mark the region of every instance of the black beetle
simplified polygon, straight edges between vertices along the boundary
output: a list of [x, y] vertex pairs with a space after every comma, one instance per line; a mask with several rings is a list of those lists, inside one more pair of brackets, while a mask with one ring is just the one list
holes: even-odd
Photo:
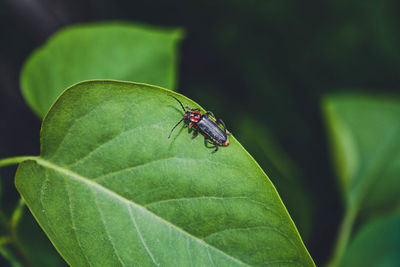
[[[192, 138], [195, 138], [199, 132], [204, 136], [206, 144], [208, 142], [214, 145], [216, 149], [211, 153], [215, 153], [218, 149], [219, 146], [229, 146], [229, 141], [228, 137], [231, 133], [227, 132], [224, 122], [221, 120], [214, 120], [210, 118], [210, 114], [214, 118], [215, 118], [214, 114], [208, 110], [205, 114], [201, 114], [200, 109], [193, 109], [187, 106], [186, 110], [181, 101], [180, 102], [174, 95], [167, 95], [172, 97], [179, 102], [182, 108], [185, 113], [183, 117], [172, 129], [168, 137], [169, 139], [174, 129], [183, 121], [185, 122], [185, 126], [194, 131]], [[218, 125], [218, 124], [222, 125], [223, 129]]]

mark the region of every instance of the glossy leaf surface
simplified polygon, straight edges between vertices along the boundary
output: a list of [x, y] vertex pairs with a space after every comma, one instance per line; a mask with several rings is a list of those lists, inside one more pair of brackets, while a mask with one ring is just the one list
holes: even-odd
[[398, 195], [400, 191], [400, 101], [394, 98], [357, 95], [336, 95], [326, 99], [324, 106], [330, 132], [336, 167], [339, 171], [338, 176], [348, 205], [354, 206], [362, 210], [372, 210], [396, 208], [400, 203]]
[[198, 107], [196, 103], [180, 95], [161, 88], [141, 84], [106, 81], [92, 81], [75, 85], [64, 92], [50, 110], [43, 122], [41, 136], [41, 156], [20, 164], [16, 176], [16, 186], [34, 215], [53, 243], [68, 263], [72, 265], [110, 266], [127, 265], [150, 266], [234, 266], [255, 265], [310, 266], [314, 265], [295, 227], [271, 182], [253, 159], [234, 138], [230, 137], [231, 144], [212, 155], [212, 148], [206, 148], [202, 136], [192, 139], [186, 129], [179, 127], [168, 140], [169, 130], [182, 118], [182, 111], [178, 103], [166, 94], [173, 94], [181, 100], [185, 106]]
[[182, 33], [178, 30], [164, 30], [124, 23], [103, 23], [99, 24], [78, 25], [70, 27], [60, 31], [52, 37], [29, 57], [24, 66], [21, 73], [21, 84], [22, 92], [29, 106], [42, 118], [56, 99], [64, 89], [80, 81], [94, 79], [111, 79], [150, 83], [171, 89], [175, 86], [177, 58], [177, 45]]

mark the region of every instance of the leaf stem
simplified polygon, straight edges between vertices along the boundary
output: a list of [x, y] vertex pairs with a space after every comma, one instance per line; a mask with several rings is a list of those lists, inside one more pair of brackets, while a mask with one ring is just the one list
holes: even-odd
[[2, 255], [10, 264], [10, 266], [15, 267], [21, 267], [23, 266], [11, 251], [6, 247], [11, 241], [9, 237], [7, 236], [4, 236], [0, 237], [0, 255]]
[[32, 264], [26, 251], [26, 250], [23, 245], [19, 238], [18, 233], [18, 226], [23, 213], [25, 207], [25, 203], [23, 199], [21, 198], [20, 198], [15, 209], [14, 210], [9, 223], [9, 228], [11, 241], [17, 250], [25, 264], [25, 265], [30, 266], [32, 266]]
[[342, 221], [339, 231], [338, 237], [335, 244], [332, 256], [328, 263], [325, 267], [335, 267], [339, 266], [339, 264], [347, 247], [348, 243], [353, 227], [358, 211], [358, 209], [353, 205], [346, 209], [345, 215]]
[[[25, 207], [25, 203], [21, 197], [14, 211], [8, 224], [8, 229], [9, 235], [0, 237], [0, 254], [9, 261], [12, 266], [33, 266], [24, 247], [19, 239], [18, 234], [18, 225], [22, 216], [24, 207]], [[7, 245], [13, 246], [16, 250], [24, 264], [20, 264], [15, 256], [11, 254], [11, 252], [7, 249]]]
[[12, 157], [8, 158], [0, 159], [0, 167], [3, 167], [18, 164], [26, 160], [34, 160], [39, 157], [37, 156], [19, 156], [15, 157]]
[[[6, 243], [9, 243], [14, 246], [17, 251], [20, 255], [25, 266], [33, 266], [24, 247], [19, 239], [18, 234], [17, 228], [22, 216], [25, 204], [21, 197], [8, 223], [6, 222], [7, 218], [1, 210], [0, 213], [0, 222], [3, 226], [8, 225], [9, 232], [9, 236], [3, 237], [0, 240], [0, 254], [4, 257], [13, 262], [12, 266], [24, 266], [17, 263], [11, 254], [10, 255], [5, 246]], [[8, 158], [0, 159], [0, 168], [21, 163], [27, 160], [36, 160], [39, 156], [18, 156]]]
[[11, 218], [9, 226], [11, 231], [16, 231], [24, 210], [25, 204], [24, 200], [21, 197], [18, 202], [17, 206], [14, 210]]

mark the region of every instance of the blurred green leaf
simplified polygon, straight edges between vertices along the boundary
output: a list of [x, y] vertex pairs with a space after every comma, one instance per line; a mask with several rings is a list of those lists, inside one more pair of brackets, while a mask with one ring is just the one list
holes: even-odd
[[277, 188], [294, 221], [298, 227], [302, 237], [306, 240], [310, 236], [312, 228], [312, 220], [311, 216], [312, 206], [308, 193], [302, 181], [301, 172], [292, 160], [278, 144], [278, 142], [266, 127], [255, 120], [250, 116], [243, 115], [236, 119], [237, 124], [235, 133], [241, 142], [254, 157], [261, 166], [268, 173], [271, 180]]
[[345, 267], [361, 266], [380, 267], [394, 267], [399, 266], [400, 260], [400, 216], [398, 213], [397, 215], [382, 219], [374, 220], [363, 227], [360, 230], [355, 236], [353, 240], [350, 244], [345, 254], [340, 266]]
[[332, 145], [333, 156], [343, 192], [347, 205], [370, 211], [384, 209], [397, 208], [400, 203], [399, 193], [400, 189], [400, 101], [396, 98], [359, 95], [338, 95], [325, 98], [324, 109]]
[[41, 47], [36, 50], [27, 60], [22, 70], [20, 79], [22, 91], [26, 101], [35, 113], [41, 118], [45, 115], [51, 105], [64, 89], [80, 81], [92, 79], [110, 79], [143, 82], [174, 89], [176, 80], [177, 50], [177, 45], [182, 35], [180, 30], [174, 29], [160, 29], [125, 23], [99, 23], [93, 24], [72, 26], [60, 31], [53, 36]]
[[54, 267], [61, 266], [67, 266], [64, 260], [60, 256], [54, 248], [49, 241], [47, 237], [40, 228], [30, 212], [26, 208], [19, 224], [17, 231], [17, 237], [28, 261], [30, 262], [32, 266], [50, 266]]
[[[1, 227], [3, 237], [0, 240], [0, 254], [8, 261], [11, 266], [66, 266], [65, 262], [56, 251], [36, 222], [28, 210], [23, 207], [25, 207], [24, 202], [20, 200], [10, 219], [4, 217], [3, 220]], [[0, 214], [4, 216], [3, 213]]]
[[354, 223], [361, 213], [365, 219], [383, 213], [389, 213], [395, 211], [400, 205], [398, 194], [400, 187], [400, 102], [397, 98], [370, 96], [359, 94], [337, 94], [324, 98], [323, 107], [331, 141], [334, 162], [345, 201], [345, 211], [332, 258], [329, 266], [337, 266], [345, 251], [352, 232]]
[[18, 259], [12, 250], [5, 244], [4, 243], [4, 238], [0, 238], [0, 255], [8, 262], [9, 266], [14, 267], [22, 267], [23, 265]]
[[231, 144], [214, 154], [206, 147], [201, 137], [194, 139], [184, 131], [176, 131], [171, 139], [167, 138], [170, 130], [182, 117], [182, 111], [178, 103], [166, 94], [173, 94], [181, 100], [185, 106], [198, 107], [196, 103], [183, 96], [164, 89], [142, 84], [111, 81], [90, 81], [75, 85], [64, 92], [49, 112], [43, 122], [41, 136], [41, 155], [21, 163], [16, 174], [16, 186], [34, 215], [64, 259], [71, 265], [85, 264], [94, 266], [137, 265], [188, 266], [194, 264], [199, 265], [234, 266], [272, 264], [315, 266], [274, 187], [260, 167], [234, 138], [230, 138]]

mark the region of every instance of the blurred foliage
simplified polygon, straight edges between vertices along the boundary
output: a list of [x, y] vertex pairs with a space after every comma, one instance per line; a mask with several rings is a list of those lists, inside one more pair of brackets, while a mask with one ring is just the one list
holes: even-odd
[[398, 266], [400, 262], [400, 214], [370, 221], [356, 233], [345, 254], [341, 262], [340, 266], [346, 267], [359, 266], [382, 267]]
[[[28, 210], [23, 208], [25, 207], [21, 198], [13, 212], [9, 217], [1, 211], [1, 222], [0, 253], [7, 261], [12, 266], [66, 266], [64, 262], [51, 243]], [[8, 265], [0, 259], [1, 266]]]
[[[321, 97], [326, 93], [335, 92], [340, 88], [356, 88], [359, 93], [399, 93], [400, 48], [400, 2], [394, 0], [374, 1], [342, 0], [331, 2], [313, 0], [301, 1], [287, 0], [213, 1], [209, 0], [198, 2], [178, 0], [164, 1], [136, 1], [40, 0], [32, 2], [16, 0], [0, 2], [0, 31], [4, 37], [0, 45], [0, 157], [27, 154], [38, 154], [40, 124], [26, 107], [19, 92], [18, 77], [23, 62], [29, 54], [57, 30], [65, 26], [79, 22], [109, 20], [130, 20], [170, 27], [184, 27], [187, 34], [181, 48], [178, 91], [203, 104], [226, 122], [229, 130], [242, 141], [241, 134], [247, 131], [237, 121], [243, 114], [250, 116], [255, 125], [265, 128], [284, 154], [288, 156], [301, 171], [299, 182], [310, 194], [313, 212], [312, 231], [307, 245], [318, 266], [324, 263], [329, 255], [343, 211], [340, 202], [340, 190], [336, 190], [335, 174], [330, 165], [321, 114], [319, 109]], [[16, 193], [12, 183], [12, 176], [8, 171], [3, 176], [5, 192], [2, 205], [8, 207], [15, 203]], [[264, 158], [260, 148], [250, 144], [258, 138], [243, 134], [243, 141], [248, 149], [261, 163]], [[268, 173], [274, 169], [269, 156], [262, 166]], [[280, 193], [283, 197], [292, 195], [281, 186]], [[286, 181], [278, 174], [271, 177], [279, 181]], [[359, 216], [362, 221], [370, 216], [366, 213]], [[300, 228], [304, 223], [296, 222]]]
[[325, 99], [324, 108], [331, 136], [332, 147], [335, 164], [346, 205], [370, 214], [374, 211], [376, 212], [389, 211], [400, 207], [400, 128], [400, 99], [356, 94], [350, 94], [330, 96]]
[[68, 266], [65, 262], [60, 256], [56, 250], [53, 245], [40, 227], [28, 209], [26, 208], [23, 212], [21, 221], [18, 226], [17, 232], [18, 238], [21, 243], [22, 249], [25, 253], [26, 259], [30, 266], [53, 266], [51, 267]]
[[392, 97], [374, 96], [347, 93], [330, 96], [324, 99], [323, 106], [331, 140], [334, 161], [344, 198], [345, 212], [337, 243], [331, 265], [336, 266], [345, 250], [355, 222], [361, 212], [364, 220], [370, 217], [396, 211], [400, 206], [400, 120], [400, 100]]
[[11, 249], [10, 250], [6, 244], [3, 244], [8, 241], [4, 239], [0, 239], [0, 254], [6, 261], [7, 259], [7, 263], [2, 263], [5, 264], [9, 265], [12, 267], [22, 267], [23, 265], [14, 254]]
[[98, 79], [107, 79], [143, 82], [173, 89], [175, 85], [177, 57], [176, 53], [177, 43], [181, 37], [180, 30], [164, 30], [124, 23], [104, 23], [102, 24], [81, 25], [64, 29], [50, 38], [43, 47], [38, 48], [28, 59], [21, 72], [21, 89], [27, 102], [40, 118], [44, 117], [51, 105], [64, 89], [80, 81]]

